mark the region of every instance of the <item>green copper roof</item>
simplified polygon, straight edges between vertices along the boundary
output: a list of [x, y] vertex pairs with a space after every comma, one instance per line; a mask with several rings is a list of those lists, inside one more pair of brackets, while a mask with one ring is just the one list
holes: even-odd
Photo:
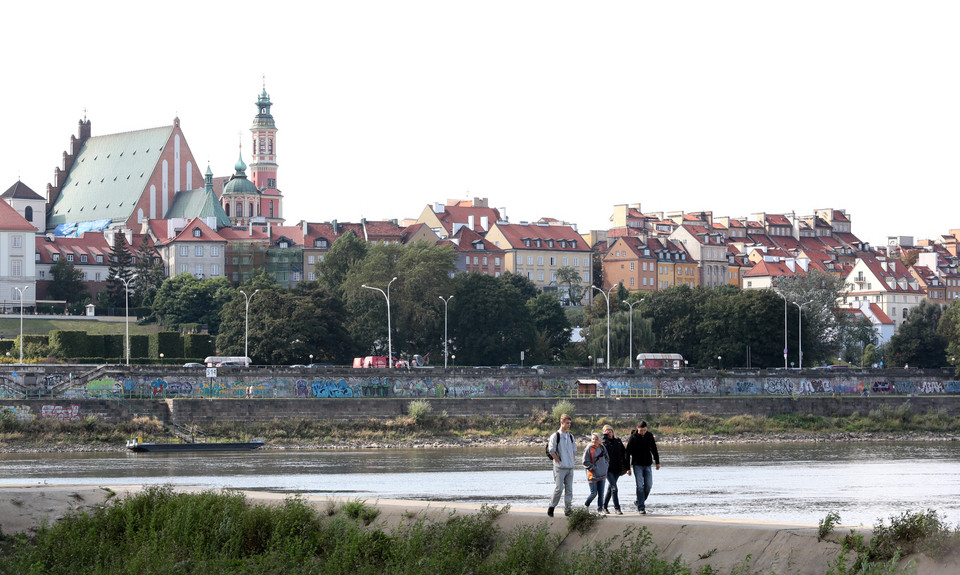
[[212, 190], [201, 188], [193, 190], [181, 191], [175, 195], [173, 203], [165, 215], [165, 219], [180, 218], [191, 219], [195, 217], [216, 217], [217, 228], [230, 226], [231, 223], [215, 194]]
[[173, 131], [173, 126], [163, 127], [89, 138], [82, 146], [61, 190], [47, 223], [48, 229], [63, 223], [110, 219], [115, 222], [127, 220], [131, 215], [159, 161], [161, 154]]

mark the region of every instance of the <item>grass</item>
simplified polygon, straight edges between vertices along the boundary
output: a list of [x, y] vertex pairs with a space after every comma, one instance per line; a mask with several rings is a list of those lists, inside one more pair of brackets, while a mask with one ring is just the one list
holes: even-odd
[[[59, 319], [38, 319], [25, 315], [23, 322], [23, 333], [30, 335], [45, 335], [54, 330], [74, 330], [85, 331], [91, 334], [117, 334], [121, 335], [125, 333], [126, 322], [122, 316], [105, 318], [87, 319]], [[20, 323], [19, 314], [0, 316], [0, 339], [14, 339], [20, 334]], [[131, 335], [156, 333], [161, 331], [161, 327], [155, 323], [140, 325], [132, 317], [129, 326]]]

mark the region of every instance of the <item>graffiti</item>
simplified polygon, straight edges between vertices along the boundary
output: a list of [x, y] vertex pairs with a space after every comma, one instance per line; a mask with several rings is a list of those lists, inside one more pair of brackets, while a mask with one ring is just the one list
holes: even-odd
[[79, 414], [79, 406], [77, 405], [64, 406], [54, 405], [42, 405], [41, 410], [41, 418], [48, 419], [58, 419], [64, 421], [77, 421], [80, 419]]
[[117, 382], [110, 378], [104, 378], [87, 382], [86, 387], [87, 394], [94, 396], [100, 396], [117, 391], [116, 386]]
[[956, 394], [960, 393], [960, 382], [954, 381], [949, 381], [945, 383], [945, 393], [952, 394]]
[[309, 389], [306, 382], [303, 380], [297, 380], [295, 386], [296, 393], [296, 397], [301, 398], [305, 398], [309, 396]]
[[18, 406], [0, 406], [0, 412], [10, 412], [17, 421], [24, 422], [33, 421], [35, 417], [30, 406], [24, 405]]
[[44, 375], [41, 382], [42, 386], [47, 389], [51, 389], [56, 386], [61, 384], [69, 380], [68, 377], [63, 374], [51, 374], [49, 375]]
[[360, 395], [363, 397], [389, 397], [391, 387], [387, 379], [372, 378], [360, 384]]
[[487, 393], [492, 396], [501, 397], [509, 395], [514, 388], [513, 382], [509, 380], [496, 380], [487, 384]]
[[896, 391], [895, 387], [891, 384], [887, 382], [872, 382], [870, 385], [870, 389], [871, 393], [878, 393], [882, 394], [895, 393]]
[[485, 397], [485, 387], [481, 383], [476, 385], [451, 385], [449, 388], [448, 397], [462, 398], [475, 397]]
[[735, 393], [739, 395], [756, 395], [758, 392], [756, 387], [753, 382], [737, 382], [735, 388]]
[[339, 398], [354, 397], [353, 389], [348, 386], [343, 379], [337, 382], [329, 381], [318, 381], [311, 384], [313, 396], [319, 398]]
[[[202, 397], [219, 398], [225, 391], [228, 396], [232, 388], [231, 384], [218, 382], [215, 380], [203, 380], [200, 385], [200, 394]], [[237, 384], [245, 388], [241, 383]]]
[[702, 379], [690, 380], [686, 380], [682, 378], [678, 380], [667, 380], [662, 382], [661, 386], [665, 394], [670, 395], [715, 395], [719, 393], [719, 385], [717, 379], [700, 380]]
[[166, 392], [166, 396], [192, 396], [193, 387], [191, 383], [187, 382], [172, 382], [167, 385]]

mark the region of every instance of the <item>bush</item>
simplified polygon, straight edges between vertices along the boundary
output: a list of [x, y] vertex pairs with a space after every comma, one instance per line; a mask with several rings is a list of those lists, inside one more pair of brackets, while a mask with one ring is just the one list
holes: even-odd
[[418, 425], [422, 425], [428, 421], [432, 413], [432, 404], [426, 400], [421, 399], [412, 401], [408, 404], [408, 414], [414, 421]]
[[551, 415], [554, 420], [558, 422], [563, 414], [567, 414], [573, 419], [575, 412], [575, 406], [570, 400], [559, 400], [553, 407], [551, 411]]

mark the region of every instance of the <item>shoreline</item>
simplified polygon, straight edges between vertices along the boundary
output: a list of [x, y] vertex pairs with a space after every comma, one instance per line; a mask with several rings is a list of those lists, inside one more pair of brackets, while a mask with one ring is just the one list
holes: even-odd
[[[911, 432], [888, 433], [876, 432], [830, 432], [826, 433], [805, 432], [801, 433], [748, 433], [729, 436], [725, 435], [657, 435], [658, 444], [666, 446], [693, 445], [814, 443], [850, 443], [928, 441], [933, 442], [960, 441], [960, 434], [951, 433]], [[319, 451], [395, 449], [440, 449], [542, 447], [546, 437], [537, 436], [518, 438], [495, 437], [437, 438], [418, 438], [393, 442], [351, 441], [332, 443], [288, 442], [264, 445], [260, 451]], [[0, 444], [0, 454], [35, 453], [96, 453], [127, 452], [125, 444], [111, 445], [92, 445], [77, 443], [50, 445], [38, 445], [25, 440]], [[586, 443], [585, 434], [579, 434], [579, 442]]]

